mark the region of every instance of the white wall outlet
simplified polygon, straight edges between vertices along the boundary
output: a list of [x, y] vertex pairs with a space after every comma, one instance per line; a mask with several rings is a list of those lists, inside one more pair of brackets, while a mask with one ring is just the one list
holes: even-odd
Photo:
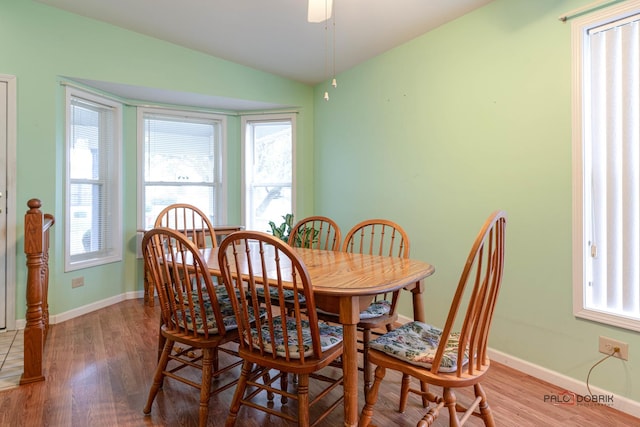
[[[599, 352], [605, 354], [612, 355], [617, 358], [624, 360], [628, 360], [628, 344], [617, 340], [601, 336], [599, 338]], [[620, 351], [616, 351], [617, 348]]]
[[84, 286], [84, 277], [80, 276], [82, 277], [79, 277], [73, 278], [71, 284], [72, 288], [76, 288], [79, 287]]

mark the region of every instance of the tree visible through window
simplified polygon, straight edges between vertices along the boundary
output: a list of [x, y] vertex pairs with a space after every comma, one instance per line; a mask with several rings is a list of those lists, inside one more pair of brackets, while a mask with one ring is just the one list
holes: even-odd
[[293, 199], [292, 195], [293, 179], [294, 119], [293, 115], [272, 116], [249, 116], [243, 117], [244, 193], [244, 212], [246, 229], [262, 231], [269, 231], [269, 221], [279, 224], [283, 221], [282, 217], [289, 213], [293, 213]]

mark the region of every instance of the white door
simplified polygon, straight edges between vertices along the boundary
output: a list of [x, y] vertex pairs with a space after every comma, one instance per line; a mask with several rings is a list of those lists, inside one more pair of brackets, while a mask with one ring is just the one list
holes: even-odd
[[13, 303], [8, 301], [7, 285], [7, 207], [6, 199], [7, 189], [7, 169], [8, 111], [8, 85], [6, 81], [0, 81], [0, 293], [2, 302], [0, 304], [0, 330], [7, 328], [7, 310], [8, 304]]

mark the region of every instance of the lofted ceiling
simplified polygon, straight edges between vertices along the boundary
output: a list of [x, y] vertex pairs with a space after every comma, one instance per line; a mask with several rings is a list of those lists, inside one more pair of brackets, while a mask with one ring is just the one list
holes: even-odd
[[[307, 23], [307, 0], [36, 0], [41, 3], [111, 24], [244, 65], [308, 84], [314, 85], [331, 77], [333, 65], [332, 54], [327, 61], [325, 52], [331, 51], [333, 30], [332, 24], [325, 31], [325, 23]], [[334, 0], [335, 28], [335, 72], [339, 73], [414, 38], [486, 4], [492, 0]]]

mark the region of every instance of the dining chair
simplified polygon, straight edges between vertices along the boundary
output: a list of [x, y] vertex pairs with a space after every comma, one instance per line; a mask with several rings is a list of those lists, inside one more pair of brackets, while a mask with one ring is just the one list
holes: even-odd
[[[207, 215], [200, 209], [193, 205], [185, 203], [176, 203], [167, 206], [158, 214], [154, 222], [154, 227], [166, 227], [180, 232], [187, 236], [200, 249], [217, 247], [217, 241], [213, 226]], [[148, 301], [154, 302], [154, 286], [150, 284], [150, 280], [145, 271], [144, 277], [145, 295], [149, 295]], [[159, 335], [158, 350], [159, 357], [164, 346], [164, 340], [162, 335]], [[214, 286], [218, 286], [218, 277], [212, 277]], [[223, 291], [226, 289], [221, 286], [217, 291]]]
[[[310, 216], [298, 221], [291, 229], [288, 239], [288, 244], [293, 247], [327, 250], [335, 251], [340, 249], [341, 239], [341, 230], [335, 221], [325, 216]], [[285, 290], [285, 304], [292, 313], [293, 309], [291, 290]], [[271, 289], [271, 295], [272, 303], [277, 304], [279, 296], [276, 289]], [[258, 289], [259, 297], [264, 297], [264, 289]], [[300, 301], [304, 304], [304, 298]]]
[[[342, 247], [342, 251], [354, 253], [408, 258], [410, 251], [410, 241], [408, 235], [400, 225], [392, 221], [384, 219], [368, 219], [353, 226], [346, 234]], [[390, 331], [397, 320], [396, 307], [400, 290], [395, 292], [376, 295], [370, 305], [360, 313], [360, 320], [357, 326], [362, 334], [362, 341], [364, 390], [365, 394], [372, 383], [372, 369], [368, 359], [369, 342], [373, 331], [379, 329]], [[321, 318], [334, 322], [338, 322], [336, 314], [320, 311]]]
[[[342, 327], [318, 321], [314, 308], [315, 304], [312, 284], [306, 267], [300, 258], [288, 244], [266, 233], [255, 231], [238, 231], [228, 236], [220, 245], [218, 259], [224, 283], [230, 296], [237, 292], [238, 297], [231, 300], [238, 322], [238, 332], [240, 337], [239, 354], [243, 361], [241, 373], [225, 425], [229, 427], [235, 425], [241, 407], [245, 405], [305, 426], [314, 425], [325, 417], [343, 401], [344, 395], [342, 389], [337, 393], [330, 393], [343, 383], [341, 370], [328, 367], [342, 355]], [[272, 303], [270, 298], [259, 300], [256, 292], [262, 287], [267, 288], [267, 292], [276, 289], [280, 301], [277, 305]], [[284, 302], [286, 290], [293, 290], [292, 301], [294, 311], [291, 316]], [[274, 393], [280, 395], [281, 410], [274, 409]], [[297, 374], [297, 382], [290, 386], [287, 378], [289, 374]], [[287, 405], [289, 399], [297, 401], [297, 411]], [[326, 405], [317, 405], [325, 397], [334, 401]], [[312, 408], [318, 408], [319, 414], [314, 414], [315, 421], [311, 423]], [[267, 314], [263, 317], [253, 315], [264, 309]], [[310, 388], [310, 379], [315, 380]], [[264, 391], [268, 395], [265, 402]]]
[[184, 203], [176, 203], [165, 207], [158, 215], [155, 220], [154, 227], [165, 227], [180, 231], [185, 234], [195, 243], [198, 248], [208, 248], [217, 247], [217, 242], [213, 226], [210, 220], [204, 212], [195, 206]]
[[288, 240], [288, 244], [293, 247], [297, 247], [335, 251], [340, 249], [341, 239], [341, 232], [340, 228], [334, 220], [324, 216], [310, 216], [298, 221], [292, 228]]
[[[198, 248], [217, 247], [216, 239], [213, 226], [205, 213], [198, 208], [192, 205], [183, 203], [176, 203], [166, 207], [159, 213], [154, 222], [154, 227], [165, 227], [177, 230], [182, 232], [197, 245]], [[145, 270], [143, 275], [144, 285], [144, 294], [149, 306], [153, 306], [155, 296], [154, 291], [155, 287], [151, 283], [149, 276]]]
[[[229, 373], [229, 380], [212, 390], [212, 380], [240, 365], [241, 361], [237, 356], [236, 344], [223, 346], [238, 340], [236, 320], [231, 303], [224, 288], [224, 293], [218, 292], [224, 287], [214, 287], [206, 264], [197, 246], [182, 233], [165, 227], [159, 227], [146, 232], [142, 241], [142, 251], [145, 264], [157, 291], [161, 313], [160, 334], [165, 341], [154, 375], [153, 380], [143, 412], [149, 416], [153, 402], [165, 379], [170, 378], [200, 389], [199, 426], [207, 425], [208, 405], [211, 394], [225, 390], [237, 383], [237, 374]], [[218, 351], [228, 354], [228, 363], [219, 368]], [[200, 371], [201, 381], [197, 382], [188, 373], [193, 368]], [[181, 347], [177, 352], [178, 343]]]
[[[431, 426], [444, 406], [449, 412], [449, 426], [462, 426], [472, 415], [481, 418], [486, 426], [493, 427], [495, 422], [481, 383], [490, 366], [490, 361], [487, 355], [487, 343], [495, 306], [503, 277], [505, 234], [507, 216], [504, 211], [496, 211], [486, 220], [474, 242], [465, 264], [443, 329], [421, 322], [410, 322], [370, 342], [369, 361], [376, 366], [374, 383], [366, 396], [366, 402], [360, 417], [360, 426], [368, 426], [371, 421], [380, 386], [387, 368], [401, 372], [403, 376], [399, 411], [404, 412], [409, 392], [418, 394], [435, 404], [417, 425]], [[473, 386], [474, 398], [471, 404], [465, 406], [457, 400], [454, 389]], [[442, 388], [442, 394], [438, 395], [429, 390], [425, 391], [411, 388], [411, 377]], [[458, 412], [463, 412], [462, 416], [458, 419]], [[458, 320], [458, 315], [465, 316]]]

